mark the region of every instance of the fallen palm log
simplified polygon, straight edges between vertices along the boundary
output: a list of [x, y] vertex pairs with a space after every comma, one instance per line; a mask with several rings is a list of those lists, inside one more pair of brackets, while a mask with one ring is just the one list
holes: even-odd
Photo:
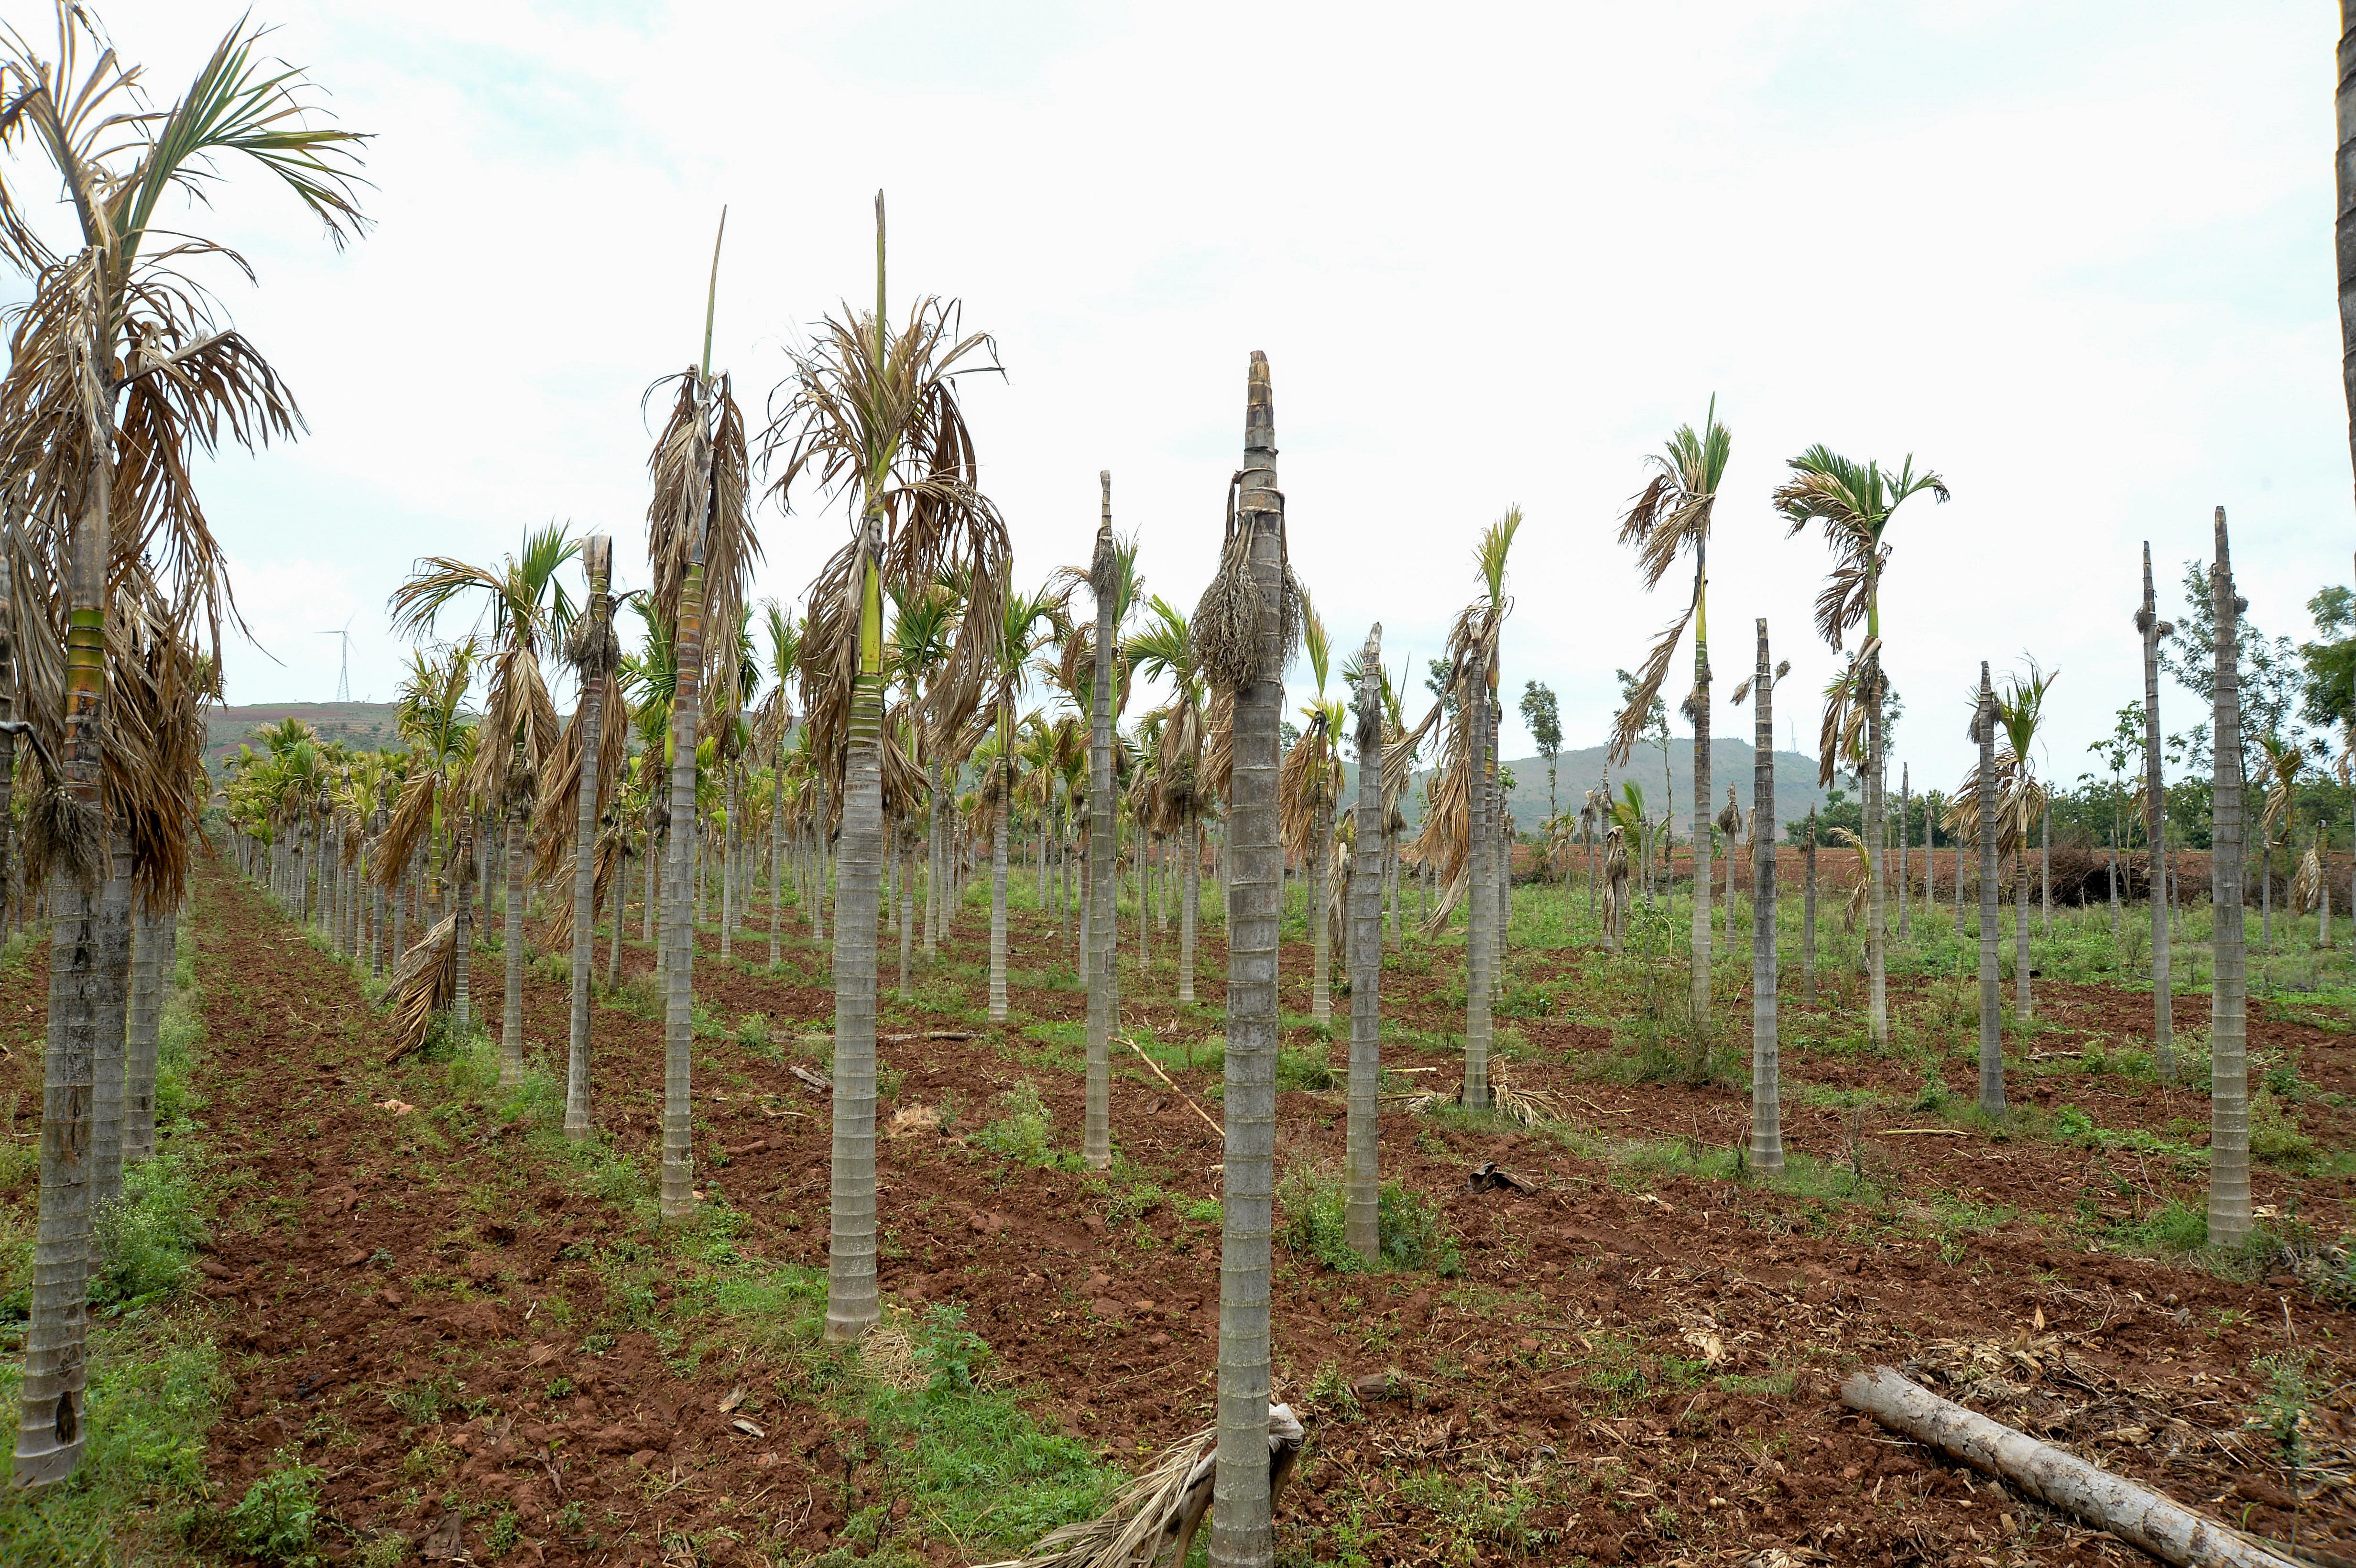
[[[1059, 1528], [1041, 1539], [1027, 1556], [986, 1565], [990, 1568], [1148, 1568], [1163, 1562], [1181, 1568], [1212, 1502], [1217, 1432], [1215, 1425], [1200, 1431], [1168, 1448], [1154, 1467], [1122, 1488], [1106, 1511], [1094, 1520]], [[1290, 1474], [1305, 1440], [1305, 1430], [1285, 1403], [1269, 1406], [1270, 1506]]]
[[1890, 1428], [1999, 1479], [2028, 1496], [2092, 1523], [2177, 1568], [2297, 1568], [2295, 1563], [2252, 1542], [2249, 1539], [2151, 1490], [1935, 1394], [1886, 1366], [1854, 1372], [1842, 1386], [1842, 1401]]

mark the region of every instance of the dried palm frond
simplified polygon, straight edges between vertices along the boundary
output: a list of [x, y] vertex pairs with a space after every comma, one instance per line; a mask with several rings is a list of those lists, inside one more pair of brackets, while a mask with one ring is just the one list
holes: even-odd
[[745, 596], [762, 550], [751, 520], [746, 432], [730, 377], [692, 366], [655, 384], [675, 386], [672, 408], [648, 462], [653, 488], [647, 518], [651, 604], [656, 619], [667, 629], [675, 628], [691, 560], [701, 557], [702, 609], [701, 688], [707, 701], [719, 701], [733, 715], [741, 628], [745, 624]]
[[[604, 824], [594, 841], [592, 910], [606, 908], [616, 877], [621, 875], [628, 837], [621, 824]], [[573, 857], [568, 851], [557, 869], [552, 884], [564, 889], [567, 895], [552, 901], [552, 910], [543, 944], [550, 952], [567, 951], [573, 937], [573, 903], [571, 894]]]
[[390, 1062], [421, 1047], [428, 1038], [434, 1016], [454, 1005], [456, 988], [456, 944], [455, 915], [441, 919], [402, 957], [391, 979], [387, 997], [389, 1033], [393, 1044], [384, 1061]]
[[[572, 722], [566, 725], [541, 765], [538, 795], [531, 827], [533, 848], [532, 878], [543, 885], [570, 887], [569, 870], [578, 830], [579, 794], [582, 780], [581, 708], [577, 708]], [[627, 759], [628, 731], [623, 690], [618, 673], [610, 669], [603, 677], [596, 787], [601, 816], [618, 791]]]
[[[1505, 1062], [1495, 1060], [1490, 1064], [1492, 1111], [1525, 1127], [1538, 1128], [1560, 1124], [1569, 1119], [1569, 1104], [1561, 1095], [1543, 1091], [1520, 1091], [1511, 1085]], [[1415, 1095], [1407, 1104], [1411, 1114], [1427, 1115], [1444, 1106], [1461, 1106], [1463, 1093], [1461, 1084], [1452, 1093], [1437, 1090]]]
[[1198, 775], [1203, 793], [1213, 800], [1228, 800], [1232, 787], [1234, 699], [1232, 688], [1214, 687], [1205, 719], [1202, 760]]
[[2311, 846], [2306, 856], [2301, 859], [2289, 889], [2290, 904], [2294, 912], [2304, 914], [2312, 912], [2319, 906], [2321, 890], [2326, 873], [2319, 848]]
[[[985, 1568], [1151, 1568], [1165, 1560], [1180, 1566], [1211, 1504], [1218, 1429], [1205, 1427], [1167, 1448], [1151, 1467], [1120, 1489], [1098, 1518], [1050, 1531], [1025, 1556], [991, 1564]], [[1271, 1502], [1289, 1477], [1305, 1439], [1305, 1431], [1288, 1405], [1274, 1403], [1269, 1407], [1270, 1489]]]

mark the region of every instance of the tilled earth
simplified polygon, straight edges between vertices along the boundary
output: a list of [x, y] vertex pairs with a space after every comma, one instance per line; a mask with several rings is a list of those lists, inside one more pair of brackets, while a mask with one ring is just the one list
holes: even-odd
[[[1434, 1204], [1462, 1266], [1344, 1274], [1279, 1247], [1277, 1385], [1310, 1420], [1312, 1446], [1279, 1514], [1286, 1551], [1355, 1562], [2126, 1563], [2136, 1554], [1872, 1426], [1838, 1403], [1845, 1372], [1878, 1361], [2260, 1534], [2356, 1556], [2346, 1317], [2283, 1271], [2241, 1285], [2187, 1264], [2136, 1261], [2094, 1239], [2200, 1193], [2199, 1168], [2148, 1146], [2206, 1128], [2201, 1095], [2079, 1068], [2087, 1051], [2149, 1045], [2148, 998], [2102, 988], [2046, 987], [2015, 1103], [2082, 1106], [2103, 1130], [2152, 1133], [2142, 1142], [1988, 1136], [1915, 1109], [1924, 1069], [1838, 1046], [1840, 1013], [1787, 1023], [1785, 1139], [1818, 1179], [1779, 1187], [1717, 1175], [1747, 1126], [1747, 1098], [1725, 1088], [1624, 1083], [1599, 1071], [1614, 1048], [1603, 1028], [1534, 1018], [1505, 1020], [1510, 1083], [1551, 1097], [1569, 1131], [1506, 1133], [1386, 1102], [1383, 1173]], [[350, 972], [319, 952], [250, 884], [207, 862], [191, 922], [208, 1035], [200, 1083], [229, 1197], [203, 1275], [236, 1384], [210, 1448], [215, 1478], [231, 1497], [295, 1443], [323, 1468], [338, 1553], [399, 1531], [429, 1556], [541, 1562], [788, 1562], [824, 1552], [853, 1511], [890, 1499], [890, 1480], [820, 1403], [729, 1405], [738, 1390], [792, 1386], [799, 1348], [784, 1330], [681, 1355], [662, 1270], [637, 1274], [651, 1301], [614, 1302], [613, 1257], [653, 1243], [629, 1203], [427, 1061], [386, 1064], [387, 1041]], [[1119, 1050], [1112, 1112], [1122, 1179], [1000, 1157], [972, 1138], [1027, 1081], [1068, 1150], [1082, 1119], [1076, 990], [1018, 983], [1011, 1028], [982, 1020], [986, 902], [919, 973], [919, 1006], [891, 999], [895, 937], [883, 944], [886, 1095], [880, 1207], [887, 1300], [959, 1304], [1033, 1415], [1131, 1466], [1209, 1420], [1217, 1309], [1217, 1195], [1216, 1066], [1162, 1051], [1174, 1090]], [[788, 1070], [832, 1016], [821, 951], [793, 938], [783, 975], [766, 974], [765, 929], [723, 965], [702, 936], [696, 992], [719, 1027], [761, 1013], [772, 1038], [698, 1040], [698, 1171], [740, 1216], [743, 1253], [824, 1268], [829, 1147], [825, 1099]], [[602, 1002], [596, 1012], [596, 1124], [616, 1151], [652, 1169], [661, 1083], [659, 1019]], [[2345, 1147], [2346, 1036], [2253, 1015], [2253, 1047], [2313, 1087], [2286, 1115], [2328, 1147]], [[1445, 947], [1423, 974], [1386, 975], [1386, 1019], [1415, 1037], [1388, 1050], [1413, 1084], [1454, 1091]], [[1173, 938], [1155, 935], [1155, 973], [1124, 975], [1124, 1024], [1160, 1045], [1218, 1043], [1216, 1013], [1173, 1003]], [[1279, 1168], [1339, 1164], [1344, 1104], [1338, 1088], [1280, 1096]], [[2261, 1168], [2259, 1201], [2333, 1234], [2350, 1227], [2346, 1179]], [[528, 1053], [561, 1073], [566, 993], [537, 971], [527, 981]], [[1070, 972], [1070, 937], [1021, 916], [1011, 965], [1020, 981]], [[1342, 1058], [1346, 1047], [1305, 1026], [1307, 948], [1286, 945], [1286, 1047]], [[998, 1555], [897, 1508], [887, 1539], [936, 1563]], [[1466, 1172], [1492, 1160], [1537, 1190], [1470, 1192]], [[1197, 994], [1215, 1005], [1225, 955], [1205, 930]], [[475, 984], [496, 1024], [498, 957], [484, 953]], [[1971, 1062], [1948, 1055], [1937, 1071], [1967, 1105]], [[1573, 974], [1589, 954], [1516, 963]], [[2198, 997], [2178, 999], [2179, 1029], [2206, 1021]], [[650, 955], [632, 940], [625, 966], [642, 984]]]

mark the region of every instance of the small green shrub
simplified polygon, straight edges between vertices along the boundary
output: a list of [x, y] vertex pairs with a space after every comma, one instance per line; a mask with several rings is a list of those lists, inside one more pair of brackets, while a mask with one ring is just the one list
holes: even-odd
[[1008, 1114], [988, 1124], [973, 1136], [976, 1145], [1005, 1157], [1052, 1168], [1078, 1168], [1078, 1156], [1055, 1150], [1053, 1145], [1054, 1126], [1052, 1112], [1046, 1107], [1036, 1084], [1027, 1078], [999, 1096]]
[[2303, 1174], [2310, 1172], [2318, 1163], [2319, 1152], [2314, 1139], [2301, 1131], [2283, 1107], [2273, 1088], [2262, 1088], [2250, 1099], [2250, 1155], [2261, 1161]]
[[320, 1509], [316, 1492], [323, 1472], [302, 1463], [296, 1451], [290, 1449], [279, 1453], [281, 1464], [255, 1480], [241, 1499], [220, 1517], [221, 1532], [234, 1550], [264, 1563], [281, 1564], [285, 1568], [306, 1568], [321, 1560], [315, 1547], [315, 1531]]
[[[1290, 1169], [1278, 1186], [1277, 1202], [1283, 1214], [1281, 1233], [1287, 1248], [1297, 1255], [1312, 1258], [1339, 1272], [1363, 1271], [1369, 1265], [1346, 1242], [1346, 1202], [1338, 1171], [1330, 1166], [1300, 1165]], [[1384, 1182], [1378, 1193], [1377, 1245], [1383, 1265], [1404, 1269], [1430, 1269], [1445, 1277], [1461, 1273], [1461, 1256], [1455, 1240], [1444, 1231], [1437, 1211], [1427, 1200], [1395, 1182]]]
[[992, 1354], [984, 1339], [967, 1327], [964, 1307], [950, 1302], [931, 1307], [915, 1334], [917, 1354], [931, 1372], [929, 1391], [937, 1394], [969, 1393], [976, 1385], [976, 1374]]

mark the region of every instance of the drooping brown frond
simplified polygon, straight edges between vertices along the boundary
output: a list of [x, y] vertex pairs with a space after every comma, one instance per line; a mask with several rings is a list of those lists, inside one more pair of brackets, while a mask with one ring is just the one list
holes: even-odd
[[1613, 766], [1625, 766], [1635, 744], [1642, 739], [1671, 662], [1695, 612], [1695, 602], [1689, 601], [1684, 612], [1661, 632], [1640, 669], [1632, 697], [1614, 719], [1610, 743], [1609, 760]]
[[434, 1015], [453, 1006], [456, 990], [456, 943], [455, 916], [444, 916], [402, 958], [388, 988], [388, 1031], [393, 1045], [384, 1061], [391, 1063], [425, 1043]]
[[369, 868], [370, 880], [385, 891], [395, 891], [412, 865], [417, 850], [429, 838], [440, 795], [439, 773], [421, 759], [412, 759]]
[[[578, 706], [572, 721], [567, 724], [541, 766], [531, 828], [533, 846], [533, 879], [543, 886], [570, 887], [570, 872], [578, 828], [579, 793], [582, 778], [582, 710]], [[603, 682], [596, 787], [601, 814], [609, 809], [617, 796], [627, 757], [628, 731], [625, 697], [617, 671], [609, 667]]]
[[763, 554], [749, 512], [749, 469], [745, 427], [726, 373], [707, 379], [693, 366], [667, 381], [677, 384], [671, 411], [648, 461], [653, 491], [648, 516], [648, 563], [652, 581], [650, 597], [659, 624], [675, 629], [683, 589], [698, 549], [702, 560], [702, 686], [710, 700], [721, 702], [731, 714], [737, 700], [734, 667], [753, 569]]

